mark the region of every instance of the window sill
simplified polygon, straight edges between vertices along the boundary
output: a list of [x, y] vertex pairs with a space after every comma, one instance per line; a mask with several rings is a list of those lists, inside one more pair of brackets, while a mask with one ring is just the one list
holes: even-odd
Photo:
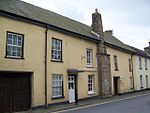
[[51, 62], [54, 62], [63, 63], [63, 61], [53, 60], [52, 58]]
[[89, 90], [88, 95], [93, 95], [97, 92], [91, 91], [90, 91]]
[[87, 68], [94, 68], [94, 66], [90, 65], [86, 65]]
[[11, 56], [13, 57], [9, 56], [5, 56], [5, 58], [9, 59], [13, 59], [24, 60], [24, 58], [15, 57]]
[[51, 98], [52, 100], [65, 98], [64, 96], [61, 96], [57, 97], [53, 97]]

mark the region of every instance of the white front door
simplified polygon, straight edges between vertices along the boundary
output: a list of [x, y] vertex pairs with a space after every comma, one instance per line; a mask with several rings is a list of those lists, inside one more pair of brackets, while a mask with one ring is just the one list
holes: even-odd
[[75, 102], [75, 76], [68, 76], [68, 86], [69, 90], [68, 88], [69, 92], [69, 103]]

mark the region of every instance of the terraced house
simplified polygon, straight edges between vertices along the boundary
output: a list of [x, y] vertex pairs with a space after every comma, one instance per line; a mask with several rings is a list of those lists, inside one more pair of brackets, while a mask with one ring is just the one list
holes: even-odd
[[145, 51], [143, 51], [131, 46], [128, 46], [134, 50], [133, 61], [133, 66], [134, 80], [135, 84], [134, 82], [135, 87], [134, 85], [135, 90], [140, 90], [149, 89], [150, 87], [150, 82], [149, 84], [150, 80], [150, 57], [147, 50], [149, 50], [150, 46], [146, 48], [145, 47]]
[[119, 40], [114, 36], [113, 37], [113, 32], [110, 30], [104, 32], [105, 36], [106, 37], [104, 37], [107, 48], [107, 51], [109, 55], [110, 53], [111, 68], [112, 84], [112, 93], [115, 95], [123, 93], [130, 92], [133, 90], [133, 77], [132, 62], [132, 55], [134, 51], [122, 42]]
[[92, 26], [88, 26], [84, 24], [47, 10], [32, 5], [19, 0], [1, 0], [0, 3], [0, 71], [0, 112], [10, 112], [27, 110], [33, 108], [59, 103], [77, 103], [81, 99], [90, 98], [99, 96], [104, 97], [110, 96], [121, 93], [129, 92], [133, 90], [137, 83], [134, 78], [134, 66], [133, 55], [135, 55], [135, 50], [120, 41], [112, 35], [112, 31], [103, 32], [103, 28], [101, 16], [97, 10], [92, 15]]
[[76, 102], [80, 99], [99, 95], [98, 84], [98, 76], [96, 56], [97, 50], [97, 45], [100, 41], [100, 38], [96, 34], [92, 32], [92, 28], [88, 26], [60, 15], [52, 12], [32, 5], [18, 0], [1, 0], [0, 5], [0, 24], [1, 28], [0, 33], [0, 64], [0, 112], [5, 112], [20, 111], [25, 110], [39, 106], [43, 106], [54, 103], [63, 102]]

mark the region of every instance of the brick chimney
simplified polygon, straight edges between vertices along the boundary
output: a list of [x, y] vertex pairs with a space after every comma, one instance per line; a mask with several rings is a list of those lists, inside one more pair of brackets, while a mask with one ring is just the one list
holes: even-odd
[[95, 13], [92, 14], [92, 25], [91, 26], [93, 31], [101, 36], [103, 36], [103, 28], [101, 15], [102, 14], [98, 13], [98, 9], [95, 9]]
[[148, 54], [150, 55], [150, 43], [149, 41], [149, 46], [144, 48], [144, 51]]

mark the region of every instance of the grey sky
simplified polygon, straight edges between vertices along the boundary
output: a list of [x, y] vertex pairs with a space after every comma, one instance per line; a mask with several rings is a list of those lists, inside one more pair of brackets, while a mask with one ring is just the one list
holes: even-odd
[[147, 46], [148, 46], [148, 42], [150, 41], [150, 0], [22, 0], [24, 1], [35, 5], [52, 11], [60, 14], [67, 17], [75, 20], [81, 22], [90, 26], [92, 21], [91, 18], [91, 14], [94, 12], [95, 8], [98, 8], [100, 13], [102, 14], [103, 24], [104, 30], [112, 30], [113, 28], [114, 36], [115, 36], [119, 39], [125, 43], [138, 48], [142, 49]]

